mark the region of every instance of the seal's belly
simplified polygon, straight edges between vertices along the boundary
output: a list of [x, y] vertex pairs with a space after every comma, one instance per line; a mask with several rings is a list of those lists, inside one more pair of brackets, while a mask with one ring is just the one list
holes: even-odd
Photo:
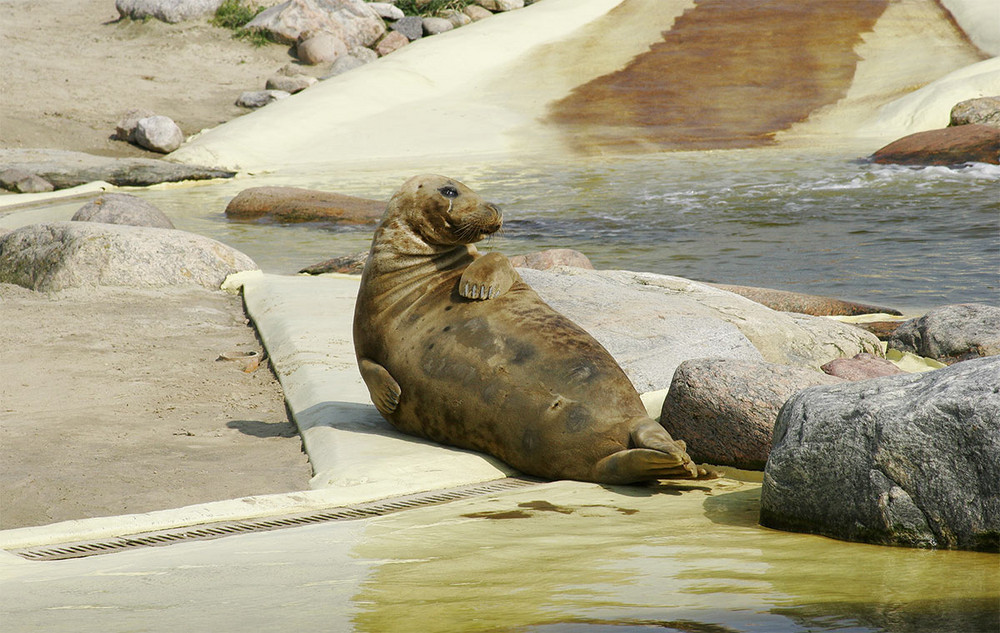
[[488, 452], [519, 468], [519, 464], [537, 464], [555, 451], [571, 451], [579, 464], [593, 463], [604, 456], [627, 447], [631, 417], [645, 415], [645, 409], [627, 377], [603, 347], [573, 323], [547, 306], [526, 284], [518, 283], [505, 295], [488, 301], [470, 301], [445, 288], [430, 292], [392, 317], [395, 327], [380, 328], [386, 335], [382, 364], [401, 386], [400, 403], [389, 420], [403, 431], [453, 445]]

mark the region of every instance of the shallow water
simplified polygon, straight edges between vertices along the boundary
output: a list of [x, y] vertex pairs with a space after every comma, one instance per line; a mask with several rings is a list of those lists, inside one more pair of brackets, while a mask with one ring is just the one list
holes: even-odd
[[377, 518], [326, 524], [56, 562], [23, 562], [1, 579], [0, 609], [10, 630], [82, 631], [222, 630], [282, 631], [305, 630], [377, 633], [553, 632], [632, 633], [647, 631], [698, 633], [987, 633], [996, 631], [1000, 616], [1000, 566], [996, 554], [921, 550], [853, 544], [816, 536], [780, 532], [758, 527], [759, 484], [724, 478], [715, 482], [651, 487], [606, 487], [563, 481], [487, 497], [410, 510]]
[[[267, 272], [289, 273], [334, 256], [367, 250], [372, 228], [333, 229], [314, 225], [239, 224], [225, 220], [223, 211], [230, 198], [246, 187], [266, 185], [300, 186], [386, 200], [406, 178], [421, 170], [444, 173], [462, 180], [505, 209], [505, 233], [482, 244], [480, 249], [516, 254], [552, 247], [576, 248], [587, 254], [597, 267], [650, 271], [706, 281], [778, 288], [858, 300], [914, 311], [951, 303], [980, 301], [1000, 305], [1000, 167], [978, 164], [959, 168], [879, 166], [859, 161], [861, 149], [797, 150], [784, 148], [655, 154], [631, 157], [542, 160], [520, 163], [428, 163], [415, 168], [346, 169], [320, 166], [216, 183], [136, 191], [168, 213], [179, 228], [208, 235], [249, 253]], [[54, 212], [69, 216], [82, 202], [53, 205]]]
[[[904, 309], [921, 309], [957, 302], [1000, 303], [1000, 167], [977, 164], [961, 168], [877, 166], [856, 160], [856, 153], [776, 150], [740, 150], [672, 153], [609, 160], [599, 158], [523, 164], [478, 164], [429, 168], [459, 178], [505, 209], [505, 232], [480, 246], [513, 254], [554, 247], [576, 248], [587, 254], [597, 267], [652, 271], [706, 281], [770, 287], [862, 300]], [[289, 272], [333, 256], [366, 250], [371, 229], [332, 230], [314, 226], [235, 225], [220, 215], [228, 199], [242, 188], [259, 184], [286, 184], [386, 199], [414, 170], [363, 171], [326, 173], [319, 169], [310, 173], [278, 174], [206, 187], [145, 193], [175, 219], [179, 227], [210, 235], [248, 252], [266, 271]]]

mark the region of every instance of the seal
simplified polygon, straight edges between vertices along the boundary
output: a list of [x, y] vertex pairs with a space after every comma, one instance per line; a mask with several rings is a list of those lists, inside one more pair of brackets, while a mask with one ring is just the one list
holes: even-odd
[[502, 253], [480, 254], [473, 244], [502, 228], [501, 210], [458, 181], [443, 176], [423, 175], [409, 179], [391, 199], [375, 234], [363, 273], [354, 316], [354, 339], [359, 369], [379, 413], [401, 432], [492, 455], [524, 473], [547, 479], [569, 479], [622, 485], [660, 478], [697, 478], [711, 475], [692, 463], [683, 441], [674, 441], [664, 428], [648, 416], [638, 393], [612, 356], [583, 329], [548, 306], [520, 277]]

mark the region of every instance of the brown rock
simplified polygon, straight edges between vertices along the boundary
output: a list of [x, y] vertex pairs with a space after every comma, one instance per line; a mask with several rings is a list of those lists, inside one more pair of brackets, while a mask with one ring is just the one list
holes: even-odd
[[511, 264], [515, 267], [544, 270], [559, 266], [571, 266], [588, 269], [595, 269], [587, 256], [580, 252], [572, 249], [549, 249], [543, 251], [510, 257]]
[[899, 326], [901, 325], [902, 321], [875, 321], [877, 322], [857, 323], [852, 323], [857, 327], [869, 331], [882, 341], [888, 340]]
[[885, 359], [876, 357], [867, 353], [861, 353], [851, 358], [836, 359], [825, 364], [821, 368], [825, 373], [851, 381], [856, 381], [905, 373], [891, 362]]
[[877, 313], [900, 315], [899, 311], [889, 308], [846, 301], [827, 297], [794, 292], [746, 286], [719, 284], [706, 284], [747, 298], [775, 310], [820, 316], [848, 316]]
[[979, 162], [993, 164], [1000, 164], [1000, 128], [977, 124], [970, 124], [916, 133], [902, 138], [876, 151], [871, 158], [874, 163], [885, 164], [926, 165], [955, 165], [967, 162]]
[[410, 40], [404, 35], [398, 31], [389, 31], [378, 43], [374, 48], [375, 52], [381, 57], [389, 54], [408, 44]]
[[341, 224], [374, 224], [381, 216], [385, 208], [385, 202], [328, 192], [290, 187], [253, 187], [240, 192], [227, 206], [225, 213], [228, 218], [236, 220], [257, 220], [266, 219], [282, 223], [329, 222]]
[[808, 387], [842, 383], [843, 379], [827, 375], [810, 369], [763, 362], [718, 358], [703, 358], [684, 361], [677, 367], [661, 412], [660, 424], [674, 437], [685, 440], [689, 454], [694, 461], [753, 470], [763, 470], [769, 454], [774, 423], [783, 404], [795, 394]]
[[319, 263], [308, 266], [300, 270], [299, 273], [314, 275], [329, 273], [355, 274], [360, 275], [363, 271], [368, 255], [368, 251], [363, 251], [354, 254], [336, 257]]

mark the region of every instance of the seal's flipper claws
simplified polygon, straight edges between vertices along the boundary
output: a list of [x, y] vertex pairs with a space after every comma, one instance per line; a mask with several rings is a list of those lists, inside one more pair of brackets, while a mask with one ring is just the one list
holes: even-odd
[[384, 367], [367, 358], [363, 358], [358, 360], [362, 377], [370, 393], [371, 400], [380, 414], [387, 417], [398, 407], [401, 390], [398, 384]]
[[463, 272], [459, 285], [459, 293], [462, 297], [481, 300], [490, 300], [506, 292], [519, 278], [507, 258], [499, 253], [489, 253], [474, 260]]

